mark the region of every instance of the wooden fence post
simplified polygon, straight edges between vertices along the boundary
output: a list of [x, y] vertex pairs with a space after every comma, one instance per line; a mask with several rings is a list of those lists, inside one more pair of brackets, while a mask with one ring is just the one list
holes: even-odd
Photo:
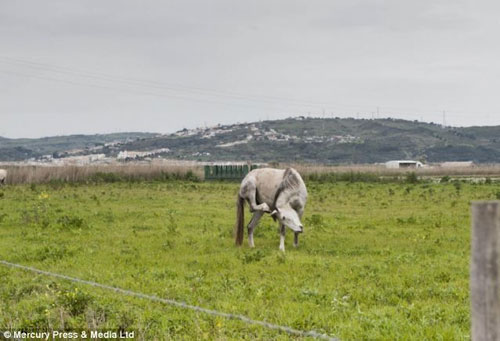
[[484, 201], [472, 203], [472, 212], [471, 247], [470, 282], [471, 317], [471, 337], [473, 341], [494, 340], [500, 340], [500, 201]]

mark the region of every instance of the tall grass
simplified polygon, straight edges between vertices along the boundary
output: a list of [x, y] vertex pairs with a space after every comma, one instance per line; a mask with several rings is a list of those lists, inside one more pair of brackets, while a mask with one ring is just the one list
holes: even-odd
[[278, 168], [295, 167], [304, 178], [323, 181], [360, 181], [369, 182], [388, 181], [406, 179], [414, 174], [417, 178], [421, 179], [447, 176], [455, 178], [500, 178], [500, 164], [481, 165], [470, 167], [444, 167], [434, 166], [423, 168], [409, 168], [393, 169], [387, 168], [383, 165], [358, 165], [336, 166], [301, 164], [278, 164]]
[[145, 181], [174, 179], [187, 180], [200, 180], [203, 174], [201, 166], [173, 165], [147, 164], [113, 164], [111, 165], [93, 165], [79, 166], [75, 165], [55, 166], [2, 166], [2, 168], [7, 169], [8, 173], [6, 181], [9, 184], [37, 184], [55, 182], [105, 182], [134, 181], [147, 180]]
[[[102, 182], [167, 180], [173, 179], [188, 180], [201, 180], [204, 176], [202, 163], [179, 163], [157, 163], [147, 164], [129, 163], [125, 164], [45, 166], [39, 165], [3, 165], [0, 167], [8, 170], [7, 182], [9, 184], [64, 182]], [[355, 182], [395, 182], [407, 181], [410, 177], [413, 181], [431, 178], [439, 179], [443, 177], [458, 179], [482, 178], [489, 179], [500, 179], [500, 164], [453, 168], [439, 167], [395, 169], [389, 169], [382, 165], [363, 165], [333, 166], [309, 164], [273, 164], [269, 167], [280, 168], [293, 167], [298, 170], [305, 179], [323, 182], [336, 182], [340, 181]]]

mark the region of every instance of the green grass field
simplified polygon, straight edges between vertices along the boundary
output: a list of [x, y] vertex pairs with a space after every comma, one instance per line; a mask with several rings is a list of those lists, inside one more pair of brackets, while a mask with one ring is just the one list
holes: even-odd
[[[470, 200], [499, 199], [500, 185], [455, 183], [439, 184], [385, 184], [308, 182], [309, 199], [304, 218], [305, 231], [296, 250], [292, 245], [293, 233], [287, 233], [286, 255], [278, 252], [279, 236], [277, 227], [270, 217], [263, 218], [255, 233], [256, 249], [235, 247], [232, 234], [235, 214], [235, 200], [238, 183], [166, 182], [127, 182], [92, 184], [17, 185], [0, 188], [0, 259], [160, 297], [168, 298], [304, 330], [314, 330], [347, 340], [374, 339], [392, 340], [431, 339], [457, 340], [470, 338], [469, 297]], [[23, 330], [135, 330], [137, 339], [248, 339], [290, 339], [289, 335], [236, 321], [208, 315], [10, 268], [0, 265], [0, 329]]]

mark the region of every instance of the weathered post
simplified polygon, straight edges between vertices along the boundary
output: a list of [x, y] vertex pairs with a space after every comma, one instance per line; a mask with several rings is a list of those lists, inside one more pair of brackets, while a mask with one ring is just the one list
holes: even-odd
[[500, 201], [483, 201], [472, 203], [472, 212], [471, 249], [470, 282], [471, 320], [471, 336], [473, 341], [500, 340]]

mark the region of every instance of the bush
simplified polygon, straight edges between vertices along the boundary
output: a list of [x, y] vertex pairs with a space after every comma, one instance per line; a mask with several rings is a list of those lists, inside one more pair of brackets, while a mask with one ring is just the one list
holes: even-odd
[[376, 182], [380, 182], [383, 180], [376, 174], [370, 173], [356, 172], [336, 173], [332, 172], [330, 173], [312, 173], [306, 176], [305, 175], [305, 179], [310, 181], [329, 182], [352, 182], [350, 183], [359, 182], [368, 182], [372, 183]]
[[415, 172], [411, 172], [407, 174], [406, 178], [406, 182], [408, 183], [415, 184], [419, 182], [418, 176], [417, 176]]
[[75, 287], [76, 288], [65, 291], [58, 292], [57, 303], [64, 307], [72, 316], [76, 316], [82, 314], [86, 308], [92, 300], [91, 296]]
[[101, 172], [97, 172], [90, 177], [90, 180], [94, 182], [100, 183], [104, 182], [105, 183], [113, 183], [118, 182], [123, 180], [121, 176], [115, 173]]
[[313, 214], [310, 218], [306, 218], [306, 220], [307, 224], [313, 227], [322, 227], [324, 224], [323, 218], [321, 215], [317, 214]]
[[245, 264], [256, 262], [258, 262], [264, 258], [265, 258], [266, 254], [262, 251], [261, 250], [258, 250], [247, 253], [246, 253], [243, 255], [242, 262]]
[[197, 175], [191, 170], [188, 170], [184, 177], [185, 180], [192, 181], [199, 181], [199, 179]]
[[449, 177], [451, 176], [446, 175], [442, 177], [440, 181], [440, 183], [445, 183], [449, 182], [451, 178]]
[[453, 182], [453, 186], [454, 186], [457, 193], [457, 195], [460, 191], [462, 186], [460, 182], [456, 180]]
[[76, 216], [72, 216], [64, 215], [65, 216], [61, 216], [58, 220], [58, 223], [62, 225], [65, 228], [69, 229], [76, 228], [80, 228], [84, 226], [85, 224], [84, 219]]

